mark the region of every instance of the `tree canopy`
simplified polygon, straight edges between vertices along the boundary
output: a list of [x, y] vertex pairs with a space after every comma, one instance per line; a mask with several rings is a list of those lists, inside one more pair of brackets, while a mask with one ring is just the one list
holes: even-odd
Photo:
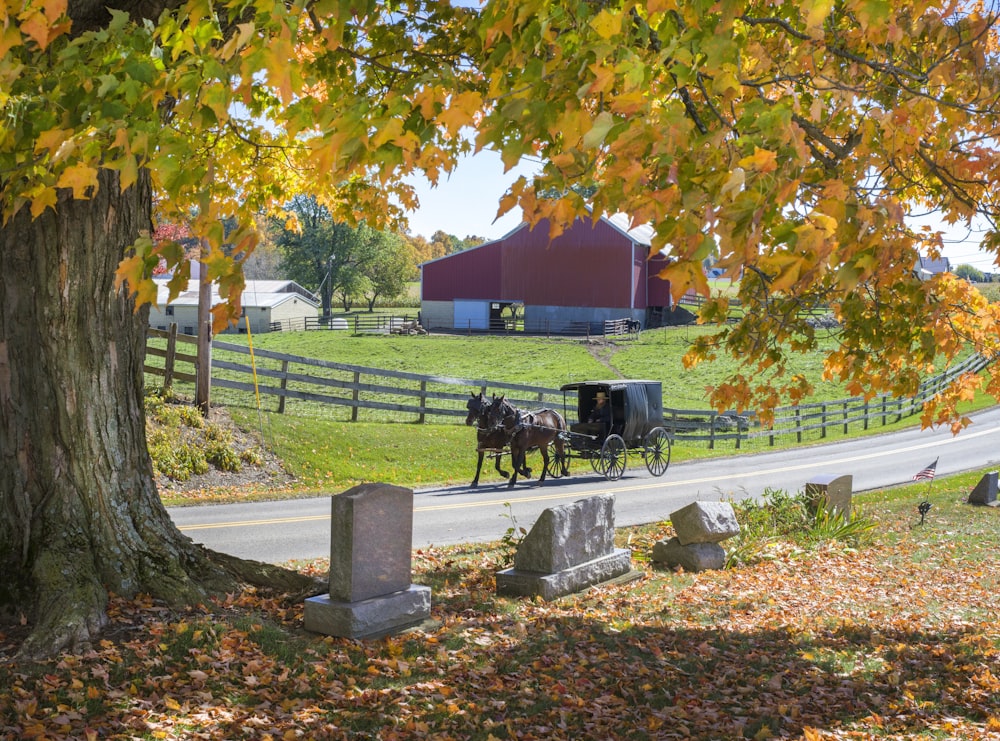
[[[416, 198], [402, 176], [420, 170], [433, 182], [471, 148], [495, 148], [510, 167], [529, 154], [546, 163], [535, 181], [518, 180], [499, 206], [502, 212], [520, 205], [532, 223], [548, 217], [553, 236], [590, 204], [595, 215], [623, 211], [656, 227], [654, 245], [675, 258], [664, 272], [677, 295], [690, 288], [710, 294], [700, 262], [712, 252], [729, 275], [740, 275], [744, 319], [692, 349], [692, 363], [726, 350], [747, 359], [747, 371], [712, 390], [718, 406], [768, 407], [784, 393], [800, 399], [809, 391], [803, 378], [782, 376], [786, 352], [815, 350], [817, 337], [803, 310], [829, 306], [840, 321], [842, 346], [827, 357], [827, 372], [860, 393], [912, 392], [922, 373], [970, 344], [987, 354], [996, 351], [998, 310], [950, 275], [921, 283], [911, 270], [919, 253], [940, 254], [940, 234], [910, 228], [909, 215], [934, 210], [944, 224], [985, 220], [984, 251], [1000, 250], [996, 221], [998, 77], [996, 15], [978, 2], [848, 0], [782, 5], [741, 0], [571, 2], [492, 0], [476, 10], [445, 2], [220, 2], [167, 0], [143, 5], [50, 2], [5, 5], [2, 102], [8, 122], [0, 152], [3, 214], [53, 208], [60, 188], [83, 200], [93, 193], [102, 167], [117, 171], [125, 188], [148, 169], [164, 218], [194, 217], [193, 231], [213, 246], [222, 246], [224, 216], [245, 226], [229, 239], [235, 252], [212, 251], [207, 269], [235, 299], [227, 320], [238, 310], [239, 259], [255, 246], [254, 214], [280, 212], [289, 192], [313, 192], [337, 221], [396, 225]], [[141, 301], [155, 298], [149, 276], [158, 259], [182, 260], [172, 247], [141, 238], [118, 272]], [[954, 404], [978, 383], [967, 377], [943, 398], [938, 421], [954, 418]], [[715, 296], [702, 313], [706, 321], [720, 320], [727, 299]], [[989, 389], [1000, 393], [1000, 374], [994, 374]]]

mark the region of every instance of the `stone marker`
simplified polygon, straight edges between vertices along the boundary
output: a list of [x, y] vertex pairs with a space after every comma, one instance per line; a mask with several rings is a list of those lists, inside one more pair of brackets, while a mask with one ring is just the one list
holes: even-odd
[[680, 567], [690, 572], [724, 568], [727, 554], [719, 542], [740, 533], [740, 528], [732, 505], [727, 502], [694, 502], [672, 513], [670, 519], [676, 533], [676, 537], [656, 542], [651, 555], [653, 561], [672, 567]]
[[514, 567], [496, 573], [496, 590], [498, 594], [510, 596], [536, 596], [551, 600], [627, 574], [631, 572], [630, 550], [614, 548], [614, 496], [603, 495], [580, 500], [573, 503], [545, 510], [519, 545], [514, 560]]
[[852, 512], [853, 475], [820, 474], [805, 484], [805, 493], [812, 515], [816, 512], [822, 504], [829, 514], [840, 513], [845, 519], [850, 519]]
[[726, 553], [724, 548], [717, 543], [695, 543], [687, 545], [682, 545], [678, 538], [674, 537], [667, 540], [658, 541], [654, 546], [651, 557], [653, 561], [667, 564], [673, 567], [680, 567], [687, 572], [697, 572], [707, 570], [716, 570], [724, 568], [726, 560]]
[[697, 543], [716, 543], [739, 534], [740, 528], [732, 505], [727, 502], [694, 502], [670, 514], [670, 519], [681, 545]]
[[1000, 502], [997, 501], [998, 491], [998, 471], [985, 473], [969, 496], [968, 503], [979, 505], [1000, 506]]
[[361, 484], [331, 499], [331, 546], [329, 594], [307, 599], [305, 605], [305, 629], [315, 632], [349, 638], [375, 637], [398, 631], [427, 619], [430, 614], [430, 588], [411, 584], [413, 495], [412, 490], [384, 484]]

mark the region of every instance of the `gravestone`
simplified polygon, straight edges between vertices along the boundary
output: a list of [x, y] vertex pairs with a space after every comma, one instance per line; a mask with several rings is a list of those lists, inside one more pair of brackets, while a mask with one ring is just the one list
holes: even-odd
[[998, 491], [998, 472], [995, 471], [984, 474], [968, 497], [968, 503], [977, 505], [1000, 506], [1000, 502], [997, 501]]
[[679, 567], [688, 572], [697, 572], [707, 570], [716, 570], [724, 568], [726, 560], [726, 551], [719, 543], [693, 543], [686, 545], [682, 545], [676, 536], [670, 539], [658, 541], [654, 546], [651, 557], [652, 561], [666, 564], [672, 567]]
[[822, 505], [829, 514], [839, 513], [846, 519], [850, 519], [852, 511], [853, 475], [820, 474], [805, 484], [805, 494], [811, 513], [815, 514]]
[[672, 567], [678, 567], [691, 572], [723, 568], [726, 560], [725, 549], [718, 543], [739, 534], [740, 528], [733, 506], [727, 502], [694, 502], [672, 513], [669, 517], [677, 536], [654, 544], [651, 560]]
[[670, 519], [681, 545], [696, 543], [716, 543], [739, 534], [740, 528], [732, 505], [727, 502], [694, 502], [670, 514]]
[[412, 490], [384, 484], [361, 484], [331, 499], [331, 548], [329, 593], [305, 600], [305, 628], [310, 631], [347, 638], [373, 637], [395, 632], [419, 623], [430, 616], [430, 588], [411, 584], [413, 495]]
[[496, 592], [508, 596], [535, 596], [550, 600], [629, 574], [631, 570], [630, 550], [614, 548], [614, 496], [604, 495], [580, 500], [573, 503], [545, 510], [519, 545], [514, 560], [514, 567], [496, 573]]

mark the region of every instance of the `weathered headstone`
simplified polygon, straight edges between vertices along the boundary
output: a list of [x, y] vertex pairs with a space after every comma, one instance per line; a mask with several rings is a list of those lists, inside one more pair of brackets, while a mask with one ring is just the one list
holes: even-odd
[[305, 628], [310, 631], [347, 638], [365, 638], [396, 632], [421, 622], [430, 616], [430, 588], [411, 584], [413, 495], [412, 490], [384, 484], [362, 484], [331, 498], [331, 553], [329, 594], [307, 599], [305, 605]]
[[1000, 502], [997, 501], [998, 493], [998, 471], [985, 473], [969, 496], [968, 503], [979, 505], [1000, 506]]
[[740, 528], [732, 505], [727, 502], [694, 502], [670, 514], [670, 519], [681, 545], [697, 543], [716, 543], [739, 534]]
[[676, 537], [657, 542], [654, 546], [651, 559], [656, 562], [694, 572], [710, 569], [720, 569], [724, 567], [726, 558], [725, 549], [718, 543], [739, 534], [740, 528], [733, 506], [727, 502], [694, 502], [670, 514], [670, 520], [676, 533]]
[[816, 476], [805, 484], [805, 494], [813, 515], [822, 505], [829, 514], [838, 513], [845, 518], [850, 519], [852, 512], [853, 475], [822, 474]]
[[545, 510], [519, 545], [515, 556], [513, 568], [496, 573], [496, 593], [511, 596], [536, 596], [551, 600], [627, 574], [631, 571], [631, 555], [629, 549], [614, 549], [614, 496], [605, 495], [579, 500], [573, 503]]

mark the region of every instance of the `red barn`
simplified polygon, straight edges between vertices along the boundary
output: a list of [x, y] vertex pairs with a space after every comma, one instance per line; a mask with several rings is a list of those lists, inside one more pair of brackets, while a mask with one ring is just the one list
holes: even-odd
[[648, 225], [629, 229], [629, 218], [622, 213], [593, 222], [581, 218], [551, 242], [545, 220], [531, 230], [525, 222], [500, 239], [422, 264], [421, 320], [425, 328], [486, 329], [503, 325], [500, 313], [512, 305], [522, 305], [525, 331], [577, 331], [586, 324], [599, 333], [605, 320], [632, 319], [644, 327], [659, 323], [658, 318], [670, 308], [670, 283], [656, 276], [667, 260], [659, 254], [649, 258], [652, 230]]

